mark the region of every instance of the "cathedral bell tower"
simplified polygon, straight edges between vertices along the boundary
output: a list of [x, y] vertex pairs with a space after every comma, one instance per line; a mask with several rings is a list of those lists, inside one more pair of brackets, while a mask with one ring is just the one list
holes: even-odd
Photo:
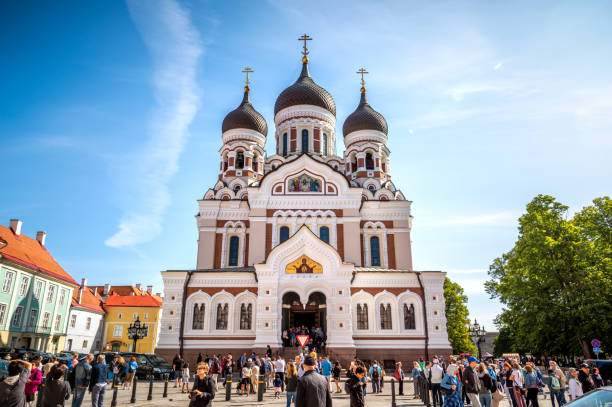
[[363, 68], [356, 72], [361, 75], [360, 102], [355, 111], [348, 116], [343, 125], [343, 131], [345, 147], [344, 157], [346, 164], [346, 173], [347, 177], [361, 186], [369, 189], [373, 192], [378, 189], [386, 182], [390, 180], [389, 161], [390, 152], [387, 147], [387, 137], [388, 129], [386, 119], [371, 107], [367, 100], [364, 77], [368, 72]]
[[235, 192], [236, 197], [245, 199], [246, 195], [242, 194], [240, 190], [261, 179], [264, 173], [265, 152], [264, 148], [267, 134], [267, 125], [263, 116], [253, 108], [250, 100], [249, 75], [253, 70], [247, 66], [242, 72], [246, 73], [246, 83], [242, 102], [236, 109], [227, 114], [222, 123], [222, 135], [223, 145], [220, 151], [220, 167], [219, 180]]

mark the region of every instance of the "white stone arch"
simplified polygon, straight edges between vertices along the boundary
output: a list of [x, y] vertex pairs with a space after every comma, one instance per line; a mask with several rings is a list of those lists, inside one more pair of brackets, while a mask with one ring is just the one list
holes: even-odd
[[[375, 312], [375, 305], [374, 298], [371, 294], [364, 291], [365, 290], [361, 290], [351, 296], [351, 309], [353, 325], [353, 330], [357, 333], [374, 333], [376, 330], [376, 325], [377, 321], [374, 314]], [[357, 316], [357, 303], [362, 305], [367, 304], [368, 310], [368, 329], [366, 330], [358, 329]]]
[[[423, 305], [422, 298], [415, 292], [408, 290], [398, 296], [398, 311], [400, 327], [400, 332], [420, 336], [424, 335], [425, 333], [423, 317]], [[413, 304], [415, 312], [415, 325], [416, 329], [412, 330], [408, 330], [404, 329], [404, 313], [403, 308], [404, 304], [410, 305]]]
[[210, 200], [215, 198], [215, 191], [211, 189], [209, 189], [206, 193], [204, 197], [205, 200]]
[[[257, 296], [252, 291], [246, 290], [241, 293], [237, 294], [234, 299], [234, 306], [233, 320], [235, 321], [234, 328], [234, 332], [238, 334], [243, 333], [251, 333], [255, 332], [256, 318]], [[246, 305], [251, 304], [252, 308], [252, 312], [251, 321], [252, 321], [250, 330], [240, 330], [240, 319], [241, 307], [242, 303]]]
[[390, 191], [386, 189], [382, 188], [384, 189], [380, 189], [375, 193], [374, 198], [376, 200], [381, 200], [381, 197], [384, 196], [389, 200], [394, 200], [394, 194]]
[[381, 189], [380, 181], [376, 179], [371, 178], [364, 181], [363, 186], [363, 188], [367, 189], [369, 191], [370, 184], [374, 186], [374, 191], [377, 191]]
[[217, 199], [222, 199], [224, 195], [228, 195], [229, 197], [229, 199], [235, 199], [235, 195], [233, 190], [232, 190], [227, 187], [224, 187], [222, 188], [216, 192], [215, 197]]
[[391, 191], [392, 192], [396, 192], [396, 188], [393, 182], [392, 181], [388, 181], [384, 183], [383, 187]]
[[242, 221], [227, 221], [224, 225], [221, 231], [222, 235], [221, 264], [221, 268], [228, 267], [235, 267], [233, 266], [229, 266], [229, 244], [231, 236], [238, 236], [239, 240], [238, 257], [238, 263], [236, 267], [244, 267], [245, 250], [246, 242], [246, 224]]
[[[234, 298], [231, 294], [224, 290], [214, 294], [210, 301], [211, 308], [210, 317], [210, 332], [219, 334], [223, 333], [227, 334], [233, 332], [234, 322], [233, 314], [234, 312]], [[228, 305], [228, 322], [226, 330], [216, 330], [217, 314], [217, 305], [222, 303], [222, 306], [227, 303]]]
[[272, 226], [273, 233], [272, 238], [272, 247], [276, 247], [280, 241], [280, 228], [283, 226], [288, 226], [290, 231], [290, 236], [296, 233], [299, 228], [306, 224], [312, 230], [315, 235], [319, 236], [319, 226], [328, 226], [330, 234], [330, 245], [337, 249], [337, 218], [335, 212], [328, 210], [278, 210], [273, 213]]
[[225, 183], [224, 185], [223, 181], [219, 180], [220, 181], [217, 181], [213, 189], [216, 191], [217, 191], [225, 187]]
[[[380, 334], [397, 334], [399, 331], [398, 323], [399, 319], [398, 314], [398, 306], [397, 297], [391, 293], [385, 290], [382, 291], [374, 296], [375, 312], [376, 332]], [[392, 329], [388, 330], [387, 329], [383, 330], [381, 329], [380, 306], [382, 304], [391, 304], [391, 313]]]
[[363, 240], [364, 258], [365, 266], [370, 267], [376, 267], [372, 265], [370, 253], [371, 253], [370, 240], [372, 236], [378, 236], [379, 240], [380, 262], [381, 263], [379, 267], [388, 268], [387, 232], [385, 225], [379, 221], [377, 222], [369, 221], [364, 224], [363, 230], [362, 228]]
[[[185, 309], [185, 319], [186, 323], [185, 330], [185, 334], [193, 334], [205, 332], [210, 332], [211, 296], [201, 290], [198, 290], [187, 297]], [[196, 330], [192, 329], [193, 325], [193, 308], [196, 303], [205, 305], [204, 324], [203, 329], [198, 329]]]
[[240, 178], [236, 178], [230, 182], [229, 187], [232, 191], [235, 191], [235, 187], [238, 186], [240, 187], [240, 190], [242, 190], [248, 186], [247, 182], [244, 179]]

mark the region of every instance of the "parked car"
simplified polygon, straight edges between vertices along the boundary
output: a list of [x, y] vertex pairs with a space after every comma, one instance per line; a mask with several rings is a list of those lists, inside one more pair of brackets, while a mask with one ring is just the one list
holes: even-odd
[[146, 354], [140, 353], [126, 352], [119, 354], [128, 362], [134, 355], [138, 364], [138, 368], [135, 375], [140, 379], [148, 379], [152, 376], [157, 379], [161, 379], [166, 374], [171, 374], [172, 368], [164, 359], [157, 355], [153, 354]]
[[583, 396], [565, 405], [571, 407], [608, 407], [612, 405], [612, 386], [606, 386], [591, 391], [587, 393]]
[[592, 367], [597, 367], [603, 380], [605, 384], [612, 384], [612, 359], [601, 359], [603, 360], [595, 359], [589, 359], [585, 361]]

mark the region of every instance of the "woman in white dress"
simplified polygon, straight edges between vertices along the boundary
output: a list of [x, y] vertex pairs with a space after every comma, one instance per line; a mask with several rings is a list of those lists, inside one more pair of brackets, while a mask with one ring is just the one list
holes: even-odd
[[189, 364], [185, 361], [182, 368], [182, 393], [186, 392], [189, 393], [189, 381], [190, 377], [189, 370]]

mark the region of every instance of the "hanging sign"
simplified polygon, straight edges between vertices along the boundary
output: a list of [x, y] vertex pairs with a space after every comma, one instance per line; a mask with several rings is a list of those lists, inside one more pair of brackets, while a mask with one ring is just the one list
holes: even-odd
[[304, 346], [309, 337], [308, 335], [297, 335], [296, 337], [301, 347], [305, 347]]

